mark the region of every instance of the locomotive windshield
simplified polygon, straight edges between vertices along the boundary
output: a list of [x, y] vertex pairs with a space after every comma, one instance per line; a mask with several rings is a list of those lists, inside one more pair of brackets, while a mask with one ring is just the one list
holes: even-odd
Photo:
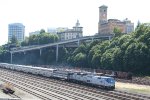
[[108, 78], [105, 80], [109, 83], [115, 83], [115, 80], [111, 78]]

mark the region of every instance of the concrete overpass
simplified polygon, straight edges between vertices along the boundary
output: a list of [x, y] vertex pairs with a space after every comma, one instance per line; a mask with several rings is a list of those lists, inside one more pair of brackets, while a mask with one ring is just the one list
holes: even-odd
[[86, 36], [79, 38], [73, 39], [62, 41], [57, 42], [53, 43], [46, 44], [40, 45], [29, 46], [14, 48], [12, 48], [10, 52], [11, 53], [11, 64], [13, 59], [12, 57], [14, 57], [12, 55], [15, 53], [20, 52], [24, 52], [25, 53], [27, 51], [35, 50], [39, 49], [40, 51], [40, 56], [42, 53], [42, 48], [50, 47], [55, 46], [56, 46], [56, 61], [58, 61], [58, 51], [59, 45], [71, 43], [77, 42], [78, 47], [80, 45], [80, 41], [87, 40], [93, 41], [95, 39], [104, 39], [104, 38], [108, 40], [109, 40], [114, 36], [110, 35], [98, 35], [96, 36]]

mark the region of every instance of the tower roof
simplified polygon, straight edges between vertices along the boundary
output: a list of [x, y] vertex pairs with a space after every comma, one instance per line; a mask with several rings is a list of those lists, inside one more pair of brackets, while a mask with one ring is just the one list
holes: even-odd
[[103, 5], [98, 8], [109, 8], [105, 5]]
[[76, 25], [76, 27], [79, 27], [80, 25], [79, 20], [77, 20]]
[[84, 28], [82, 27], [81, 27], [78, 19], [77, 20], [77, 21], [74, 27], [72, 28], [77, 28], [78, 27], [79, 28]]

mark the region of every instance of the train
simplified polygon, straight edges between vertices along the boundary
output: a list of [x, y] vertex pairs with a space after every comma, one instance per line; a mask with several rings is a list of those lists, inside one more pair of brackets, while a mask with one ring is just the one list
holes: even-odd
[[67, 70], [69, 69], [62, 70], [64, 69], [48, 68], [37, 67], [22, 65], [12, 64], [4, 63], [0, 63], [0, 68], [10, 69], [12, 70], [28, 73], [36, 75], [45, 76], [45, 77], [54, 78], [60, 79], [72, 82], [75, 82], [82, 83], [94, 86], [101, 87], [105, 89], [114, 90], [115, 88], [115, 79], [112, 77], [104, 76], [100, 76], [95, 73], [88, 72], [84, 71], [84, 72], [73, 70]]

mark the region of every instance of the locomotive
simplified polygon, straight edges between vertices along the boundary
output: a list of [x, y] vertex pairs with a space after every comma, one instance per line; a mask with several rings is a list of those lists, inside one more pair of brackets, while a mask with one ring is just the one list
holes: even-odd
[[0, 63], [0, 67], [3, 68], [9, 69], [17, 71], [25, 72], [26, 73], [30, 73], [35, 75], [39, 75], [52, 78], [57, 78], [65, 80], [74, 82], [74, 81], [79, 83], [83, 82], [81, 83], [89, 84], [95, 86], [102, 87], [107, 89], [111, 89], [111, 90], [115, 89], [115, 81], [113, 77], [103, 76], [96, 75], [96, 73], [86, 72], [77, 71], [73, 70], [66, 70], [50, 68], [35, 67], [31, 66], [19, 65], [14, 64]]

